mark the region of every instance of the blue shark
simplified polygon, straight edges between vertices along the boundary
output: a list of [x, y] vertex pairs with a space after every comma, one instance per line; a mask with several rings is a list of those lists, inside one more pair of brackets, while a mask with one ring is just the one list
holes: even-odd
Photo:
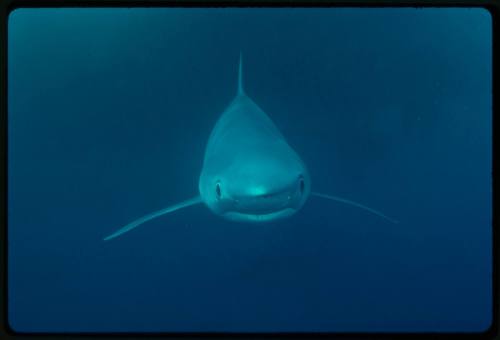
[[192, 198], [151, 213], [133, 221], [103, 239], [109, 240], [121, 235], [155, 218], [181, 209], [199, 204], [205, 204], [214, 214], [235, 222], [245, 222], [262, 223], [290, 217], [299, 211], [310, 195], [354, 206], [379, 216], [394, 224], [399, 222], [376, 210], [356, 202], [333, 195], [311, 191], [311, 179], [308, 169], [298, 154], [287, 142], [272, 120], [268, 116], [245, 92], [243, 84], [242, 56], [240, 54], [237, 94], [219, 118], [211, 133], [206, 146], [202, 168], [198, 183], [199, 194]]

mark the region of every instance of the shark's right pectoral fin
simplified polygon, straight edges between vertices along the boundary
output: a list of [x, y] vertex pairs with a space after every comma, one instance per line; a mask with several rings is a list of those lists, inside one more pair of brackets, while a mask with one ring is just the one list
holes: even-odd
[[160, 216], [173, 212], [177, 210], [197, 204], [202, 202], [201, 198], [202, 197], [198, 196], [179, 203], [157, 211], [151, 213], [131, 222], [110, 235], [104, 238], [104, 241], [110, 240], [127, 232], [148, 221]]

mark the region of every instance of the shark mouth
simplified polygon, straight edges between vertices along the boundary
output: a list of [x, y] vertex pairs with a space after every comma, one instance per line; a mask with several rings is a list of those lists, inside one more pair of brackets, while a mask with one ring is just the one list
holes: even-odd
[[231, 197], [232, 204], [227, 211], [227, 213], [236, 213], [246, 215], [265, 216], [275, 214], [280, 214], [288, 208], [295, 210], [300, 202], [300, 194], [298, 190], [294, 188], [286, 188], [286, 189], [272, 193], [261, 194], [259, 195], [235, 196]]
[[227, 212], [222, 216], [230, 220], [244, 222], [267, 222], [287, 217], [295, 213], [297, 211], [292, 208], [285, 208], [280, 210], [268, 213], [248, 213], [233, 211]]

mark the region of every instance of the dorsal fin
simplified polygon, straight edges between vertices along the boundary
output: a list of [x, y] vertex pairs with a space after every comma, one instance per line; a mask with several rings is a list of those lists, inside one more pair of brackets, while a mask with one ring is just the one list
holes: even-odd
[[242, 62], [242, 54], [240, 51], [239, 73], [238, 71], [238, 88], [237, 95], [245, 95], [244, 89], [243, 86], [243, 81]]

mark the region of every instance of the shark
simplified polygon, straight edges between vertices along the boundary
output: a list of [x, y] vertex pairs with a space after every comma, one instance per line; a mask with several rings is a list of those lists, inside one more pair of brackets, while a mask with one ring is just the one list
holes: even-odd
[[243, 59], [240, 53], [236, 96], [220, 116], [212, 130], [206, 145], [203, 163], [198, 183], [198, 195], [136, 219], [104, 238], [105, 241], [113, 239], [151, 220], [178, 210], [200, 204], [204, 204], [216, 215], [234, 222], [264, 223], [290, 217], [301, 209], [310, 196], [313, 196], [357, 207], [380, 217], [392, 223], [399, 223], [377, 210], [344, 198], [311, 190], [311, 176], [305, 164], [297, 153], [288, 143], [273, 121], [269, 117], [246, 93], [243, 85]]

